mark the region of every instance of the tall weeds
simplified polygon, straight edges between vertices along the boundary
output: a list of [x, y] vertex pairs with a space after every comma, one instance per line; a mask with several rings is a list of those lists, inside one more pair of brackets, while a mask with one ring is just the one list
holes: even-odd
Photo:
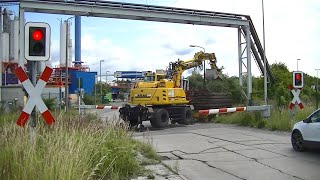
[[290, 131], [295, 123], [304, 119], [316, 109], [310, 108], [312, 107], [307, 107], [302, 110], [298, 109], [294, 118], [291, 118], [289, 110], [280, 112], [276, 110], [272, 110], [271, 115], [271, 117], [267, 118], [262, 118], [260, 112], [246, 112], [240, 113], [224, 114], [219, 116], [214, 119], [214, 122], [220, 123], [231, 124], [237, 124], [243, 126], [255, 127], [260, 128], [266, 128], [272, 130], [286, 131]]
[[41, 120], [36, 129], [36, 143], [33, 148], [30, 143], [29, 127], [22, 128], [15, 125], [16, 115], [1, 115], [0, 120], [0, 179], [4, 180], [9, 179], [22, 179], [26, 180], [41, 179], [45, 180], [48, 179], [121, 179], [136, 175], [141, 172], [141, 167], [135, 157], [137, 150], [141, 149], [141, 145], [131, 138], [131, 133], [127, 131], [127, 127], [121, 124], [103, 125], [100, 120], [96, 119], [82, 118], [80, 121], [77, 115], [72, 113], [67, 115], [63, 114], [57, 115], [55, 124], [50, 127], [44, 124]]

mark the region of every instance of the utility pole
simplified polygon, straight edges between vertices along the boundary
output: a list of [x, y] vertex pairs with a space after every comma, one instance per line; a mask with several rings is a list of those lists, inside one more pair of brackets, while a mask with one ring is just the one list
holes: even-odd
[[262, 0], [262, 9], [263, 25], [263, 44], [264, 54], [263, 58], [264, 64], [264, 99], [266, 105], [267, 103], [267, 78], [266, 65], [267, 67], [266, 58], [266, 54], [265, 39], [265, 25], [264, 10], [264, 0]]
[[102, 80], [101, 67], [101, 63], [105, 61], [104, 60], [100, 60], [100, 102], [102, 105], [102, 98], [103, 100], [102, 93]]

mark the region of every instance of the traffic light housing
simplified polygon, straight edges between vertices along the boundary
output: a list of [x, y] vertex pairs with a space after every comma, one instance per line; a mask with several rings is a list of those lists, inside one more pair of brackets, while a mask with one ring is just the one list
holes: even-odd
[[50, 26], [46, 23], [32, 22], [28, 22], [25, 26], [25, 58], [30, 61], [45, 61], [49, 60], [50, 56], [50, 37], [51, 33]]
[[293, 74], [293, 87], [296, 88], [302, 88], [304, 84], [303, 77], [303, 72], [299, 71], [294, 71]]

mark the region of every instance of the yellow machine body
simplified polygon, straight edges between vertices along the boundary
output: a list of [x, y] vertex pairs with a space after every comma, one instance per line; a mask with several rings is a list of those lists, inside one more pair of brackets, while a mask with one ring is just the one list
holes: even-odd
[[[130, 104], [139, 105], [137, 104], [144, 105], [159, 105], [188, 104], [189, 101], [186, 100], [186, 95], [185, 91], [181, 88], [174, 88], [174, 82], [170, 80], [164, 79], [159, 80], [161, 81], [157, 81], [146, 83], [144, 83], [138, 84], [136, 88], [131, 89], [130, 94]], [[149, 83], [149, 87], [145, 87], [148, 85]]]

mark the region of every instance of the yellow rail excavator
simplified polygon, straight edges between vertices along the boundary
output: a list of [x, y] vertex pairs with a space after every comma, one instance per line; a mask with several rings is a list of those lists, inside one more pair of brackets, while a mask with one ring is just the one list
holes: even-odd
[[186, 94], [183, 88], [180, 87], [180, 83], [183, 71], [193, 68], [201, 68], [204, 61], [208, 60], [211, 68], [217, 76], [215, 78], [222, 78], [222, 72], [216, 65], [217, 60], [214, 53], [206, 53], [201, 51], [194, 54], [193, 59], [185, 61], [180, 60], [170, 63], [166, 73], [162, 74], [149, 72], [145, 74], [145, 82], [137, 82], [134, 87], [130, 90], [129, 99], [129, 103], [120, 108], [120, 118], [130, 123], [130, 126], [135, 126], [139, 129], [143, 128], [142, 122], [149, 120], [153, 128], [165, 128], [171, 119], [171, 123], [188, 124], [192, 122], [192, 106], [189, 105], [189, 102], [186, 98]]

